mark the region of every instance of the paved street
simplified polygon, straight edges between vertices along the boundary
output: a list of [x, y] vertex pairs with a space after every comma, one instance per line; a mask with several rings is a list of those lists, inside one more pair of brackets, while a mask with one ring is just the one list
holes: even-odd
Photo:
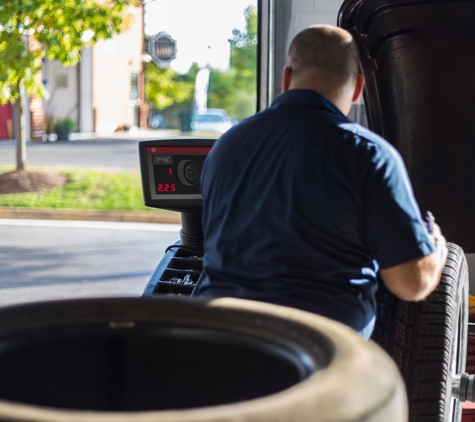
[[[101, 140], [86, 140], [70, 142], [42, 143], [29, 143], [27, 146], [27, 162], [29, 166], [38, 165], [47, 165], [69, 167], [88, 167], [113, 168], [133, 170], [139, 170], [138, 145], [138, 141], [132, 140]], [[8, 146], [2, 146], [0, 143], [0, 164], [14, 164], [16, 161], [16, 146], [12, 144]]]
[[76, 221], [15, 220], [0, 219], [0, 306], [32, 301], [79, 297], [108, 296], [140, 296], [143, 290], [168, 245], [175, 243], [178, 239], [180, 226], [168, 224], [123, 223]]
[[[150, 131], [135, 132], [128, 134], [117, 135], [113, 138], [76, 139], [68, 142], [62, 141], [53, 143], [47, 142], [28, 142], [27, 147], [27, 165], [47, 165], [69, 167], [88, 167], [139, 170], [138, 144], [139, 140], [154, 139], [176, 137], [180, 132], [170, 130]], [[0, 141], [0, 164], [16, 164], [16, 141]]]

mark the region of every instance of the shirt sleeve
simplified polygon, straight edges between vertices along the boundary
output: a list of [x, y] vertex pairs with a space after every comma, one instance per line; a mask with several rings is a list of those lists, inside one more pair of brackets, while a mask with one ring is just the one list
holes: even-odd
[[397, 151], [388, 143], [382, 139], [372, 142], [362, 139], [361, 144], [364, 157], [361, 166], [365, 170], [360, 173], [362, 177], [360, 188], [361, 192], [363, 214], [362, 219], [364, 239], [370, 253], [382, 269], [389, 268], [429, 254], [435, 251], [423, 222], [418, 204], [415, 199], [410, 181], [402, 159]]

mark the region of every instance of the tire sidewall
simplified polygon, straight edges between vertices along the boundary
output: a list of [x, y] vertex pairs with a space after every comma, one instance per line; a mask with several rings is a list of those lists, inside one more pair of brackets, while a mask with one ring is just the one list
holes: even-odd
[[[296, 385], [278, 393], [264, 397], [239, 403], [178, 411], [134, 412], [95, 412], [69, 411], [26, 405], [0, 400], [0, 420], [42, 422], [212, 422], [224, 421], [295, 422], [337, 421], [342, 422], [405, 422], [407, 418], [406, 395], [403, 382], [394, 363], [384, 351], [372, 342], [365, 342], [356, 332], [336, 322], [305, 312], [275, 305], [236, 299], [221, 299], [206, 301], [192, 299], [176, 301], [140, 298], [136, 299], [92, 300], [81, 306], [77, 300], [51, 304], [52, 311], [45, 305], [34, 305], [31, 313], [27, 305], [10, 314], [10, 326], [21, 327], [32, 323], [40, 324], [37, 317], [44, 308], [43, 317], [52, 321], [61, 316], [63, 325], [69, 320], [89, 320], [94, 317], [118, 320], [142, 319], [155, 321], [165, 318], [169, 324], [194, 321], [197, 326], [219, 327], [242, 332], [245, 328], [263, 336], [280, 334], [298, 343], [309, 352], [318, 354], [325, 350], [331, 352], [330, 364]], [[0, 318], [0, 336], [6, 325], [5, 318]], [[311, 331], [320, 341], [309, 340]], [[123, 309], [131, 309], [129, 315], [123, 315]], [[0, 317], [9, 314], [0, 310]], [[120, 309], [113, 310], [115, 303]]]

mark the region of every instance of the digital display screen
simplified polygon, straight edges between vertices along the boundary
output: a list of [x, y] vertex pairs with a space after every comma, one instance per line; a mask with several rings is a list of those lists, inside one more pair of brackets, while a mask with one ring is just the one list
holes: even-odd
[[164, 199], [168, 198], [183, 199], [197, 199], [201, 198], [199, 182], [202, 168], [210, 147], [147, 147], [146, 151], [149, 165], [150, 186], [152, 199]]
[[196, 213], [202, 210], [203, 199], [200, 190], [200, 179], [205, 161], [214, 144], [217, 139], [191, 138], [162, 139], [139, 141], [139, 154], [144, 202], [147, 206], [157, 208], [188, 213]]

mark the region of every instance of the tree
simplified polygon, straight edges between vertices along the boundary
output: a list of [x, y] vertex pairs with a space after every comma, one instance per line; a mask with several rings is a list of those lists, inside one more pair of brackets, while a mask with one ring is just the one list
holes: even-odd
[[234, 28], [232, 32], [232, 37], [229, 41], [231, 50], [230, 59], [230, 68], [226, 71], [221, 71], [217, 69], [212, 70], [210, 79], [209, 102], [210, 107], [224, 108], [234, 117], [241, 120], [254, 113], [256, 109], [257, 67], [257, 9], [253, 6], [248, 6], [244, 12], [246, 24], [244, 31]]
[[181, 75], [169, 68], [161, 69], [153, 62], [148, 62], [145, 66], [146, 92], [148, 102], [156, 109], [163, 110], [177, 103], [181, 104], [184, 103], [191, 106], [193, 98], [194, 79], [190, 73], [192, 69], [196, 70], [193, 77], [196, 77], [197, 69], [197, 65], [194, 65], [186, 75]]
[[232, 32], [233, 36], [229, 41], [231, 46], [230, 61], [230, 68], [236, 71], [235, 82], [239, 88], [251, 92], [255, 92], [257, 77], [256, 61], [257, 43], [257, 28], [258, 24], [257, 11], [254, 6], [248, 6], [244, 12], [246, 26], [244, 31], [234, 28]]
[[76, 65], [80, 60], [80, 53], [83, 48], [96, 42], [100, 39], [108, 39], [125, 29], [128, 19], [124, 9], [128, 6], [138, 6], [141, 0], [3, 0], [0, 5], [0, 103], [13, 102], [17, 117], [16, 133], [17, 137], [17, 170], [26, 169], [26, 144], [24, 123], [24, 112], [22, 108], [24, 93], [42, 98], [46, 93], [40, 77], [42, 59], [52, 59], [60, 61], [64, 66]]
[[[244, 30], [233, 28], [232, 37], [229, 41], [231, 50], [230, 61], [230, 68], [226, 71], [211, 68], [208, 92], [208, 108], [225, 108], [230, 115], [240, 120], [247, 117], [256, 111], [257, 60], [257, 9], [253, 6], [249, 6], [244, 11], [246, 25]], [[193, 99], [194, 85], [197, 73], [200, 69], [197, 63], [193, 63], [188, 72], [182, 75], [170, 69], [159, 69], [154, 62], [149, 62], [145, 67], [147, 101], [154, 107], [161, 110], [177, 105], [191, 107]]]

